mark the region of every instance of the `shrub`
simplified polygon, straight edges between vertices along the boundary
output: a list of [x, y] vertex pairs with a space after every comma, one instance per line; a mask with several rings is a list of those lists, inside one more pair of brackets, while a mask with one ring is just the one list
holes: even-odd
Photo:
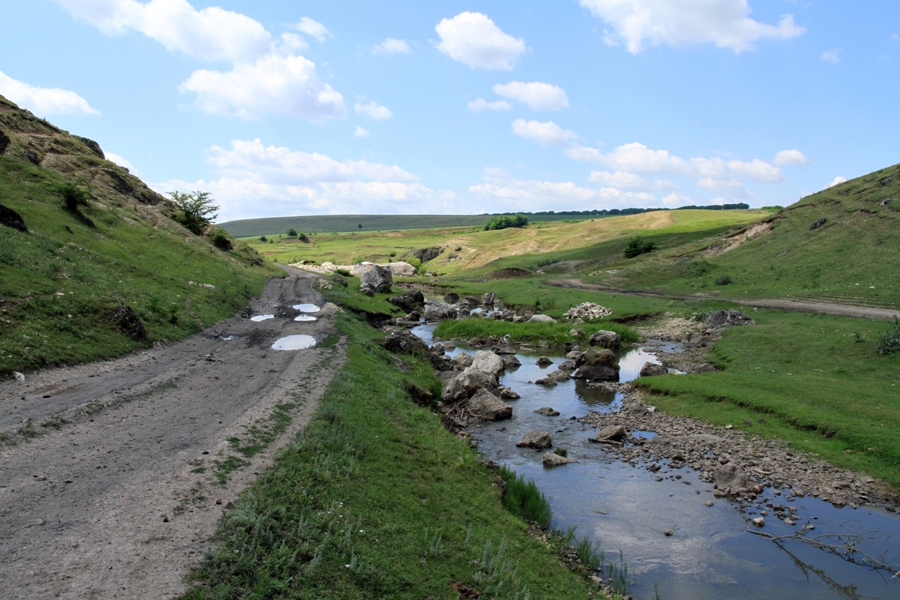
[[309, 243], [310, 241], [308, 237], [305, 233], [300, 232], [297, 237], [298, 237], [299, 241], [303, 242], [304, 243]]
[[186, 228], [197, 235], [201, 235], [210, 222], [216, 218], [219, 207], [212, 205], [212, 200], [208, 192], [196, 191], [192, 193], [182, 193], [178, 191], [168, 193], [181, 212], [177, 220]]
[[224, 251], [228, 251], [232, 249], [232, 244], [231, 240], [225, 231], [220, 228], [216, 228], [210, 238], [213, 244], [218, 248]]
[[335, 270], [335, 274], [336, 273], [345, 277], [349, 277], [352, 275], [349, 270], [343, 268], [339, 268]]
[[733, 283], [731, 276], [726, 274], [727, 275], [721, 275], [717, 277], [714, 281], [715, 285], [721, 285], [719, 286], [729, 285]]
[[416, 268], [417, 272], [420, 269], [422, 262], [419, 258], [413, 257], [407, 260], [408, 264], [409, 264]]
[[264, 235], [259, 238], [259, 241], [264, 243], [268, 241], [267, 237]]
[[64, 201], [66, 210], [73, 212], [78, 212], [80, 206], [89, 206], [90, 193], [72, 184], [65, 184], [59, 187], [59, 191]]
[[351, 259], [351, 263], [355, 265], [358, 264], [365, 262], [367, 260], [361, 255], [356, 255]]
[[878, 352], [881, 354], [889, 354], [895, 352], [900, 351], [900, 318], [895, 316], [895, 320], [892, 326], [880, 339], [878, 347]]
[[293, 228], [289, 228], [285, 234], [289, 237], [298, 237], [298, 232]]
[[656, 249], [655, 243], [645, 240], [639, 236], [636, 236], [629, 239], [624, 250], [624, 256], [627, 258], [633, 258], [642, 254], [651, 252]]
[[489, 219], [483, 226], [483, 230], [487, 231], [492, 230], [497, 230], [514, 227], [515, 228], [522, 228], [528, 226], [528, 218], [522, 214], [517, 214], [514, 216], [501, 215]]

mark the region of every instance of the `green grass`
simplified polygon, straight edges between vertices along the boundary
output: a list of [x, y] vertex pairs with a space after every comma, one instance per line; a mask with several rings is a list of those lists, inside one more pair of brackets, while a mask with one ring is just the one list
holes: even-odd
[[[78, 209], [96, 225], [88, 227], [80, 217], [65, 209], [59, 188], [69, 178], [55, 171], [38, 168], [5, 155], [0, 158], [0, 197], [5, 205], [21, 214], [30, 230], [26, 234], [0, 225], [0, 377], [15, 371], [28, 371], [52, 365], [71, 364], [117, 356], [158, 341], [178, 339], [229, 315], [259, 293], [265, 281], [275, 273], [269, 266], [249, 266], [250, 251], [246, 248], [226, 253], [214, 248], [202, 238], [183, 233], [176, 227], [156, 226], [143, 210], [95, 190], [96, 199]], [[109, 316], [118, 306], [130, 306], [143, 322], [149, 337], [147, 344], [135, 341], [118, 331]], [[213, 289], [190, 283], [214, 285]]]
[[503, 506], [513, 514], [518, 516], [527, 521], [536, 523], [544, 527], [548, 527], [553, 515], [548, 501], [542, 492], [537, 487], [533, 480], [526, 481], [523, 476], [519, 475], [505, 466], [500, 466], [499, 475], [507, 485], [507, 489], [502, 499]]
[[900, 488], [900, 367], [900, 354], [882, 355], [876, 349], [884, 328], [884, 322], [838, 317], [759, 310], [752, 313], [758, 325], [730, 329], [712, 351], [710, 359], [725, 370], [713, 373], [640, 379], [638, 385], [657, 395], [650, 401], [669, 413], [690, 415], [721, 425], [730, 424], [753, 433], [789, 440], [794, 448], [818, 454], [834, 464], [868, 473]]
[[[441, 339], [466, 339], [491, 336], [499, 338], [509, 334], [511, 341], [535, 343], [543, 340], [552, 345], [561, 346], [568, 342], [577, 340], [586, 343], [591, 335], [600, 329], [617, 332], [625, 343], [633, 343], [639, 341], [639, 336], [628, 326], [608, 321], [601, 321], [588, 324], [574, 325], [570, 323], [514, 323], [486, 318], [471, 318], [462, 320], [445, 320], [438, 325], [434, 333], [435, 337]], [[573, 336], [568, 333], [575, 327], [585, 330], [584, 336]]]
[[484, 466], [473, 449], [444, 430], [437, 415], [415, 405], [405, 391], [409, 382], [427, 389], [437, 386], [430, 366], [412, 357], [403, 357], [411, 370], [401, 373], [377, 341], [374, 331], [346, 314], [339, 318], [338, 326], [350, 341], [347, 365], [331, 383], [312, 422], [244, 494], [237, 507], [225, 515], [217, 538], [219, 546], [195, 574], [194, 586], [183, 598], [429, 598], [458, 598], [450, 584], [460, 582], [495, 598], [593, 598], [588, 582], [563, 567], [545, 544], [528, 536], [526, 525], [502, 507], [496, 477]]
[[[719, 293], [733, 298], [776, 297], [791, 296], [829, 301], [896, 307], [900, 304], [900, 247], [896, 242], [900, 216], [900, 165], [896, 165], [816, 193], [768, 217], [773, 230], [726, 252], [709, 254], [727, 240], [723, 237], [702, 239], [695, 243], [668, 248], [628, 261], [620, 260], [609, 267], [617, 273], [603, 273], [589, 280], [625, 288], [649, 288], [687, 293]], [[716, 287], [716, 280], [727, 275], [732, 279], [726, 289]], [[819, 218], [828, 219], [823, 226], [811, 230], [810, 225]], [[883, 201], [895, 199], [882, 207]]]

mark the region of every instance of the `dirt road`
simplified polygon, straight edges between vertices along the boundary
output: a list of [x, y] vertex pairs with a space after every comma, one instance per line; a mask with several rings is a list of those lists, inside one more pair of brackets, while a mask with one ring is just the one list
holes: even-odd
[[[764, 308], [771, 308], [791, 311], [875, 319], [884, 319], [891, 320], [896, 317], [900, 318], [900, 309], [896, 309], [855, 305], [848, 305], [824, 302], [780, 299], [742, 299], [722, 298], [742, 305]], [[696, 296], [658, 293], [635, 290], [621, 290], [593, 284], [587, 284], [578, 279], [566, 279], [562, 280], [548, 280], [546, 284], [557, 287], [595, 291], [600, 293], [665, 298], [681, 300], [702, 298], [711, 299], [719, 299], [714, 296]]]
[[[0, 591], [2, 598], [167, 598], [184, 590], [183, 576], [203, 556], [223, 509], [269, 463], [277, 448], [307, 423], [329, 381], [344, 362], [343, 346], [328, 316], [335, 307], [319, 313], [317, 322], [295, 322], [293, 304], [312, 303], [321, 306], [322, 298], [313, 288], [314, 275], [292, 270], [288, 279], [272, 279], [252, 306], [253, 314], [276, 314], [274, 318], [257, 323], [245, 318], [231, 318], [180, 342], [111, 361], [42, 372], [22, 382], [0, 382], [0, 432], [8, 437], [0, 449]], [[294, 351], [272, 351], [274, 340], [292, 334], [309, 334], [320, 343], [316, 348]], [[257, 453], [247, 449], [256, 444], [264, 448]]]

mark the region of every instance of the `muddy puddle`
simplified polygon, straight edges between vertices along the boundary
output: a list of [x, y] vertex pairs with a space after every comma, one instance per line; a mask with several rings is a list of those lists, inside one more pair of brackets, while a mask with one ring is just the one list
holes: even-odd
[[302, 314], [292, 319], [296, 322], [313, 322], [317, 321], [317, 318], [307, 314]]
[[256, 322], [260, 322], [275, 318], [275, 314], [266, 314], [262, 315], [257, 315], [250, 318], [251, 321]]
[[[516, 354], [523, 366], [501, 375], [501, 384], [509, 386], [522, 396], [513, 402], [513, 419], [469, 428], [484, 457], [507, 466], [536, 483], [552, 504], [554, 527], [563, 530], [576, 526], [578, 536], [589, 536], [613, 559], [621, 552], [635, 580], [629, 591], [637, 599], [654, 598], [655, 585], [664, 600], [790, 598], [859, 599], [900, 597], [900, 578], [891, 580], [891, 573], [867, 569], [793, 539], [784, 543], [784, 549], [772, 541], [748, 532], [749, 522], [759, 511], [742, 512], [736, 503], [713, 497], [713, 484], [700, 481], [699, 474], [688, 468], [672, 469], [663, 461], [659, 473], [649, 472], [645, 465], [617, 460], [606, 447], [588, 442], [595, 430], [573, 420], [593, 411], [618, 410], [623, 394], [602, 391], [582, 381], [571, 380], [549, 388], [529, 383], [552, 373], [564, 357], [547, 351]], [[769, 488], [761, 495], [774, 503], [796, 506], [805, 517], [794, 527], [769, 516], [762, 531], [774, 535], [794, 535], [807, 521], [815, 527], [807, 536], [834, 534], [861, 536], [856, 548], [889, 564], [900, 564], [900, 518], [870, 509], [838, 508], [810, 496], [785, 500]], [[537, 428], [551, 433], [554, 449], [563, 448], [579, 462], [549, 469], [540, 462], [543, 452], [514, 446], [523, 435]], [[659, 362], [653, 351], [678, 351], [677, 345], [650, 342], [620, 357], [620, 382], [634, 380], [645, 362]], [[431, 344], [433, 326], [423, 325], [413, 331]], [[548, 406], [562, 413], [555, 418], [533, 413], [535, 409]], [[554, 364], [543, 368], [534, 364], [540, 355], [549, 356]], [[447, 354], [475, 353], [463, 346]], [[647, 440], [658, 432], [635, 432]]]
[[315, 346], [316, 342], [315, 338], [309, 335], [292, 335], [281, 338], [274, 342], [271, 348], [276, 351], [297, 350], [301, 350], [311, 348]]
[[301, 312], [306, 313], [315, 313], [320, 311], [320, 307], [314, 304], [297, 304], [292, 306], [292, 308]]

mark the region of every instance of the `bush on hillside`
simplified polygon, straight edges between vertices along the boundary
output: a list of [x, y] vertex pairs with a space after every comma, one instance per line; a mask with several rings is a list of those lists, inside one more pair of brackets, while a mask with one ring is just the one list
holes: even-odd
[[651, 252], [656, 249], [655, 243], [645, 240], [639, 236], [636, 236], [629, 239], [624, 250], [624, 256], [627, 258], [633, 258], [642, 254]]
[[90, 227], [95, 227], [95, 223], [81, 212], [80, 208], [84, 206], [89, 206], [89, 200], [93, 197], [88, 191], [69, 183], [59, 186], [59, 192], [63, 199], [65, 209], [74, 215], [84, 224]]
[[483, 225], [483, 230], [487, 231], [492, 230], [497, 230], [514, 227], [517, 228], [522, 228], [528, 226], [528, 218], [522, 214], [518, 214], [514, 216], [501, 215], [491, 218]]
[[900, 351], [900, 318], [895, 317], [895, 321], [891, 329], [890, 329], [881, 337], [878, 348], [878, 352], [881, 354], [889, 354], [895, 352]]
[[192, 193], [182, 193], [178, 191], [168, 193], [181, 212], [177, 219], [185, 228], [197, 235], [201, 235], [212, 220], [216, 218], [219, 207], [213, 205], [209, 192], [196, 191]]
[[304, 243], [309, 243], [310, 241], [308, 237], [305, 233], [301, 232], [297, 235], [297, 236], [299, 240], [300, 241]]
[[717, 277], [714, 281], [715, 285], [719, 285], [721, 286], [733, 284], [733, 280], [731, 276], [726, 274], [727, 275], [721, 275]]
[[293, 228], [289, 228], [286, 233], [287, 237], [298, 237], [298, 232]]
[[226, 232], [220, 228], [216, 228], [210, 238], [211, 242], [218, 248], [224, 251], [228, 251], [232, 249], [232, 242]]

